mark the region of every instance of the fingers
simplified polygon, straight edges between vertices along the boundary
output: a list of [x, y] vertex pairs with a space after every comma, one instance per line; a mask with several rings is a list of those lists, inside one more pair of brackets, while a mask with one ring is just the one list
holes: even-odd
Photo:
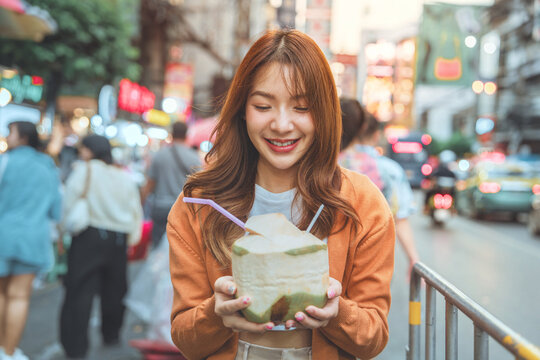
[[295, 316], [296, 322], [306, 328], [313, 329], [323, 327], [327, 325], [328, 324], [328, 320], [320, 320], [310, 316], [306, 315], [307, 314], [303, 312], [299, 312], [295, 314]]
[[298, 324], [297, 325], [296, 321], [292, 320], [287, 320], [285, 323], [285, 325], [286, 329], [290, 329], [294, 327], [296, 328]]
[[342, 287], [340, 282], [330, 277], [329, 282], [329, 286], [327, 290], [327, 294], [328, 300], [326, 304], [322, 309], [314, 306], [308, 306], [305, 310], [305, 312], [298, 312], [295, 316], [296, 322], [307, 328], [317, 328], [326, 326], [331, 319], [337, 316], [339, 309], [339, 298], [342, 291]]
[[222, 316], [230, 315], [234, 314], [239, 311], [248, 307], [251, 301], [250, 297], [243, 297], [235, 299], [222, 299], [216, 295], [216, 300], [215, 311], [217, 315]]
[[340, 296], [342, 292], [342, 287], [340, 282], [335, 279], [330, 277], [329, 280], [329, 286], [327, 290], [327, 295], [328, 299], [332, 299]]
[[275, 326], [273, 322], [260, 324], [247, 321], [242, 315], [238, 314], [235, 314], [223, 317], [223, 324], [227, 327], [231, 329], [236, 332], [247, 332], [262, 333], [266, 331], [270, 330]]
[[233, 276], [224, 276], [217, 279], [214, 285], [214, 291], [229, 295], [230, 296], [234, 295], [236, 292], [236, 285], [233, 280]]

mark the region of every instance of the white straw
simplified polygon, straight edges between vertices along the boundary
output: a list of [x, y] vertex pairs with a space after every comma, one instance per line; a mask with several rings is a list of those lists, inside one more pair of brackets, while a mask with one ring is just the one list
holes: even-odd
[[306, 230], [306, 232], [310, 232], [316, 221], [320, 215], [324, 207], [324, 204], [321, 204], [311, 222]]

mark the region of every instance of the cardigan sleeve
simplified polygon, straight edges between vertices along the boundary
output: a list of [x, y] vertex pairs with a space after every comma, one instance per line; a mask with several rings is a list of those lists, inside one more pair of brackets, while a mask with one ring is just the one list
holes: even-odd
[[[346, 284], [343, 284], [343, 290], [339, 302], [339, 311], [338, 316], [330, 321], [328, 325], [320, 330], [326, 337], [340, 348], [360, 359], [373, 358], [383, 350], [388, 340], [389, 335], [387, 318], [390, 305], [390, 284], [393, 272], [395, 235], [394, 222], [389, 208], [380, 192], [372, 184], [364, 185], [361, 192], [369, 194], [361, 200], [362, 205], [357, 205], [357, 211], [362, 223], [362, 230], [357, 236], [361, 237], [355, 248], [348, 250], [353, 251], [352, 270]], [[349, 239], [349, 244], [355, 244], [354, 239]]]
[[215, 301], [213, 287], [208, 278], [202, 244], [198, 242], [201, 235], [198, 229], [198, 221], [189, 211], [186, 204], [181, 201], [181, 195], [171, 210], [168, 218], [167, 233], [170, 249], [170, 269], [173, 288], [173, 302], [171, 318], [171, 332], [172, 340], [187, 359], [202, 359], [218, 351], [234, 334], [232, 330], [224, 326], [221, 318], [214, 313]]

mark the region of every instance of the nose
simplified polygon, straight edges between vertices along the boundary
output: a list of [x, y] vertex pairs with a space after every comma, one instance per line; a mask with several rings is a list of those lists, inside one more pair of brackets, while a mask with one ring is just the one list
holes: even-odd
[[285, 110], [280, 110], [272, 121], [270, 125], [270, 129], [279, 133], [284, 133], [292, 131], [294, 128], [294, 126], [291, 115]]

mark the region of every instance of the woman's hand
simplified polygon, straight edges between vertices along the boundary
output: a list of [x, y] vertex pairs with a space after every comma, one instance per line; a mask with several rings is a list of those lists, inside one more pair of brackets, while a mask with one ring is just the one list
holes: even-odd
[[287, 328], [295, 327], [300, 328], [306, 328], [313, 329], [323, 327], [327, 325], [329, 321], [337, 316], [339, 311], [339, 298], [342, 291], [342, 287], [340, 282], [330, 277], [327, 293], [328, 300], [326, 304], [323, 308], [318, 308], [314, 306], [308, 306], [305, 312], [299, 312], [294, 315], [296, 320], [289, 320], [285, 323]]
[[271, 329], [275, 326], [273, 323], [258, 324], [247, 321], [239, 312], [241, 310], [248, 307], [251, 301], [249, 297], [234, 298], [234, 294], [236, 293], [236, 287], [232, 276], [224, 276], [217, 279], [214, 285], [215, 291], [215, 313], [221, 317], [225, 326], [236, 332], [244, 331], [261, 333]]

